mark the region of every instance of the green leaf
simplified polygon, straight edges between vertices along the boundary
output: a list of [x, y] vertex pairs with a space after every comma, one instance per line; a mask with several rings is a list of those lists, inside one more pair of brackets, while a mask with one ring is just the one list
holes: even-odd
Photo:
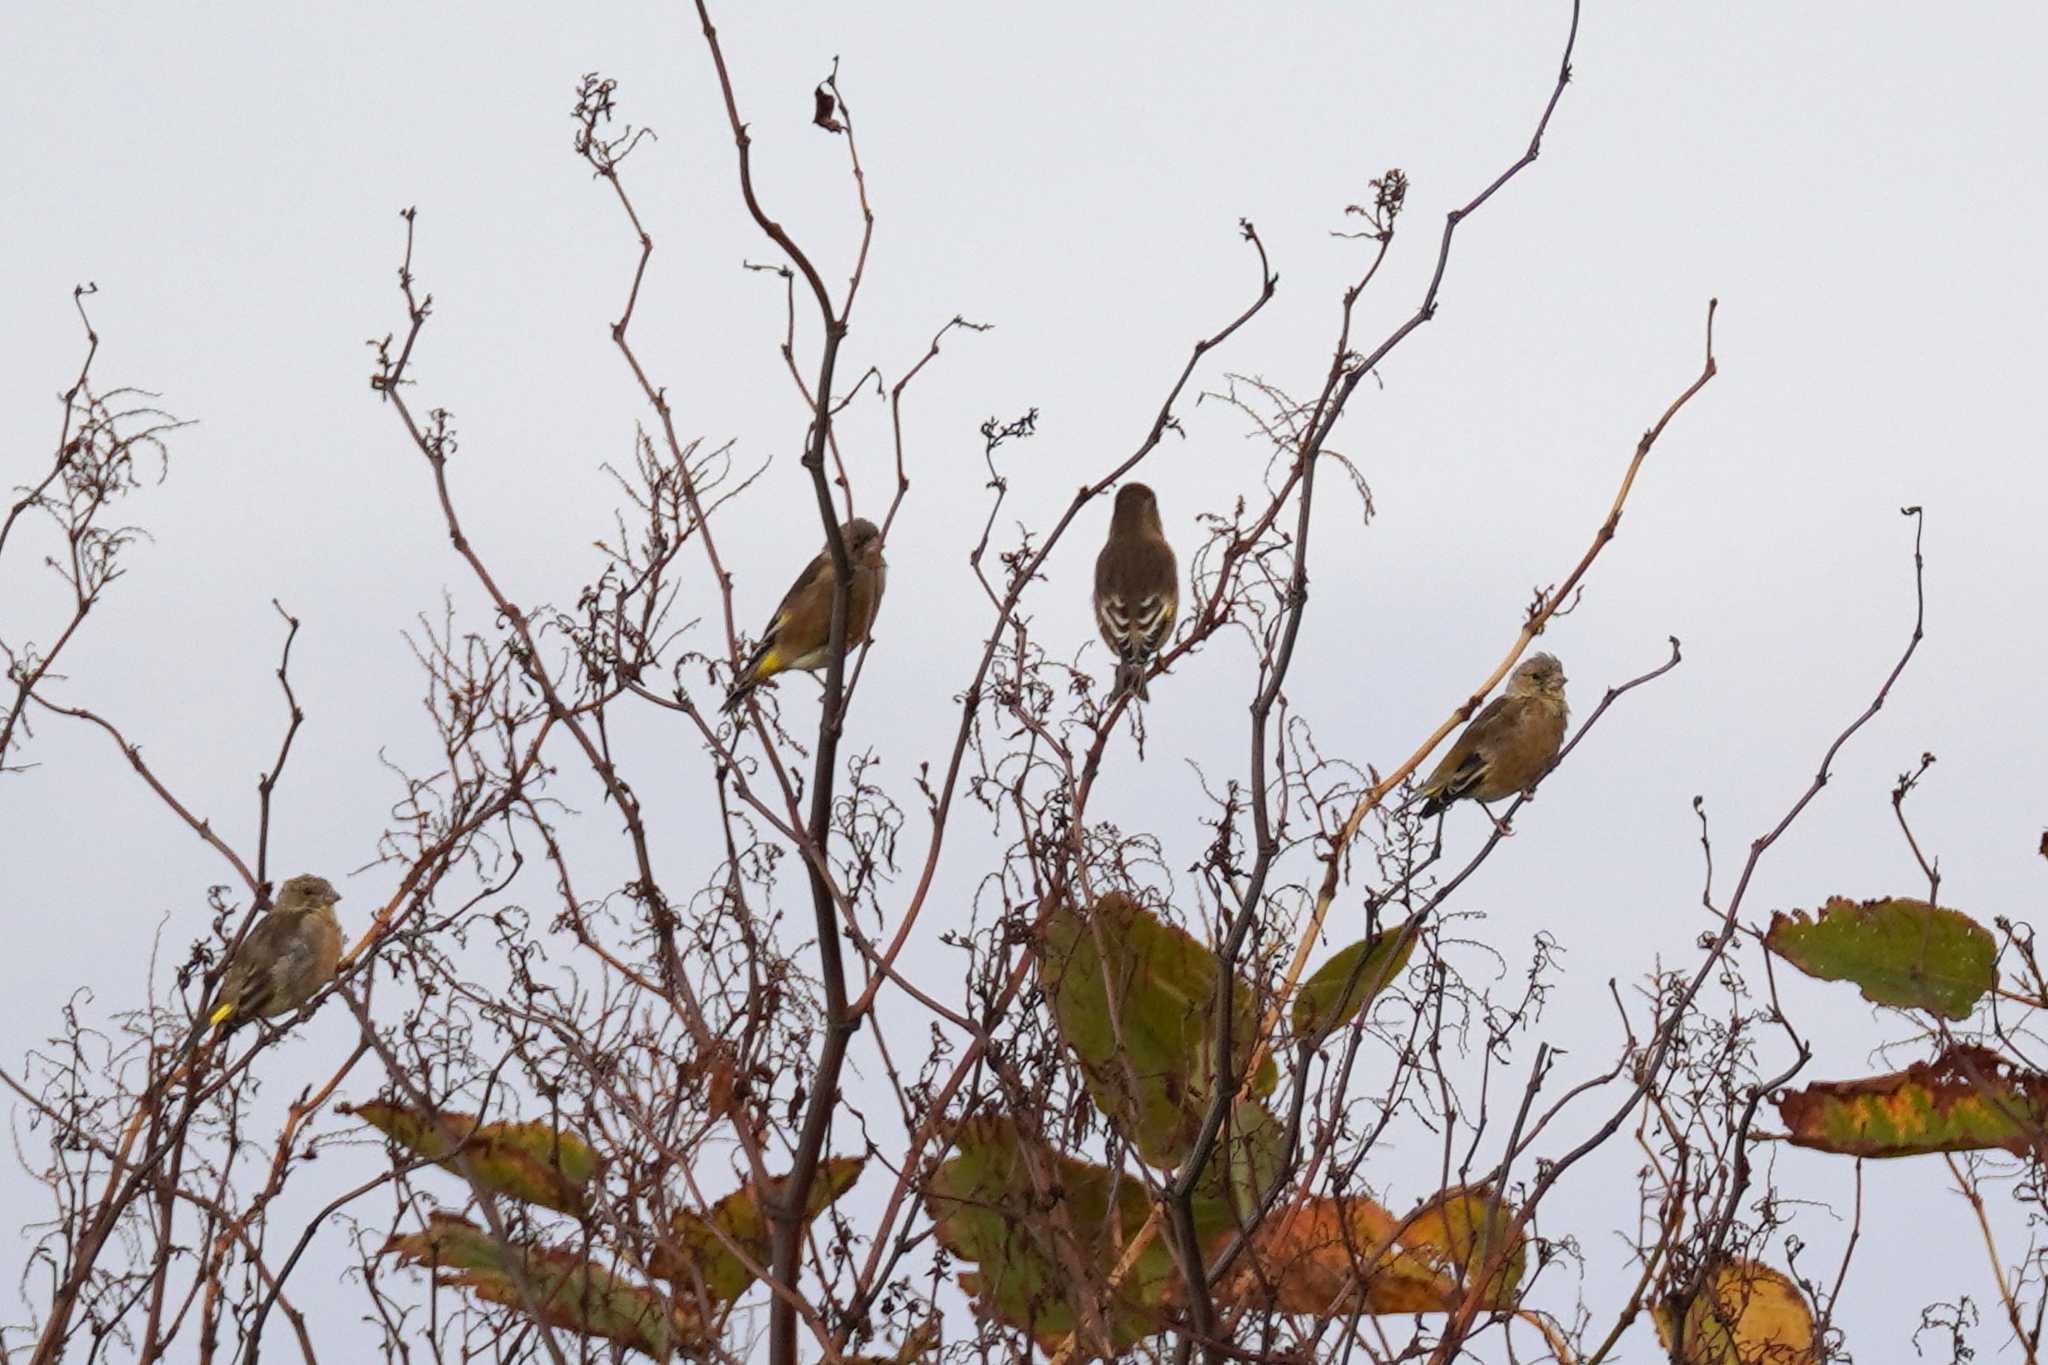
[[1857, 903], [1838, 897], [1830, 899], [1814, 919], [1802, 912], [1774, 914], [1765, 945], [1808, 974], [1824, 980], [1848, 980], [1858, 985], [1866, 999], [1878, 1004], [1931, 1011], [1955, 1020], [1967, 1018], [1978, 1001], [1997, 985], [1996, 942], [1989, 931], [1963, 913], [1911, 899], [1895, 898]]
[[1108, 1344], [1082, 1337], [1092, 1350], [1117, 1352], [1162, 1330], [1180, 1281], [1168, 1238], [1155, 1232], [1112, 1295], [1105, 1288], [1126, 1244], [1147, 1223], [1151, 1200], [1135, 1176], [1063, 1156], [1021, 1133], [1009, 1117], [979, 1117], [962, 1122], [954, 1133], [954, 1155], [938, 1168], [925, 1196], [939, 1242], [957, 1257], [977, 1263], [959, 1282], [984, 1313], [1028, 1333], [1044, 1349], [1051, 1352], [1071, 1332], [1085, 1328], [1085, 1315], [1073, 1300], [1077, 1284], [1110, 1337]]
[[475, 1116], [450, 1112], [429, 1113], [416, 1108], [379, 1101], [353, 1106], [337, 1105], [337, 1112], [357, 1118], [385, 1133], [400, 1147], [459, 1173], [455, 1157], [460, 1151], [479, 1184], [504, 1197], [579, 1216], [588, 1211], [586, 1188], [602, 1167], [596, 1152], [576, 1133], [540, 1122], [498, 1122], [479, 1125]]
[[[724, 1232], [757, 1265], [765, 1264], [770, 1254], [771, 1236], [759, 1193], [752, 1181], [713, 1204], [707, 1218], [688, 1211], [677, 1215], [671, 1226], [671, 1240], [656, 1247], [648, 1265], [653, 1276], [693, 1289], [698, 1283], [715, 1303], [729, 1304], [743, 1295], [756, 1279], [754, 1273], [717, 1233]], [[864, 1168], [864, 1158], [827, 1158], [821, 1162], [806, 1199], [806, 1217], [813, 1218], [853, 1186]]]
[[1781, 1091], [1774, 1099], [1792, 1144], [1845, 1155], [1883, 1157], [1998, 1148], [2024, 1157], [2042, 1149], [2040, 1135], [2048, 1121], [2048, 1075], [2020, 1070], [1987, 1049], [1959, 1044], [1932, 1062], [1918, 1063], [1901, 1072], [1853, 1081], [1813, 1083], [1798, 1091]]
[[1676, 1365], [1813, 1365], [1818, 1360], [1817, 1331], [1812, 1312], [1798, 1286], [1783, 1274], [1759, 1262], [1731, 1258], [1709, 1273], [1689, 1305], [1669, 1298], [1651, 1306], [1658, 1338]]
[[1280, 1121], [1256, 1101], [1247, 1100], [1238, 1105], [1219, 1136], [1219, 1149], [1229, 1164], [1230, 1186], [1235, 1211], [1248, 1221], [1265, 1191], [1281, 1178], [1287, 1133]]
[[[1119, 892], [1106, 894], [1086, 918], [1063, 907], [1050, 920], [1039, 962], [1039, 978], [1062, 1039], [1078, 1059], [1092, 1100], [1115, 1122], [1146, 1162], [1165, 1169], [1178, 1165], [1190, 1151], [1213, 1087], [1215, 1000], [1222, 978], [1215, 955], [1182, 929], [1163, 921]], [[1260, 1010], [1249, 985], [1239, 977], [1232, 988], [1232, 1060], [1236, 1074], [1248, 1067], [1260, 1023]], [[1251, 1080], [1251, 1097], [1269, 1095], [1277, 1082], [1277, 1067], [1268, 1056]]]
[[438, 1284], [465, 1290], [479, 1299], [536, 1314], [542, 1322], [586, 1336], [608, 1340], [663, 1360], [704, 1340], [700, 1323], [682, 1308], [672, 1308], [664, 1292], [618, 1277], [597, 1263], [566, 1249], [500, 1244], [490, 1233], [456, 1216], [432, 1214], [424, 1231], [393, 1237], [384, 1249], [403, 1260], [429, 1268]]
[[1389, 927], [1340, 951], [1301, 984], [1291, 1009], [1292, 1026], [1297, 1039], [1319, 1041], [1346, 1024], [1405, 969], [1420, 938], [1420, 917]]
[[1241, 1227], [1251, 1226], [1263, 1193], [1281, 1177], [1287, 1132], [1281, 1122], [1256, 1100], [1243, 1100], [1220, 1130], [1214, 1151], [1192, 1193], [1191, 1210], [1198, 1242], [1205, 1256], [1214, 1257]]

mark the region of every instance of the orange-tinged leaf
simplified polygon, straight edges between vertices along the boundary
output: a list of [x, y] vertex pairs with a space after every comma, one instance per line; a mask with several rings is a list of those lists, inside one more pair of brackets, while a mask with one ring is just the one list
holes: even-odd
[[400, 1147], [452, 1170], [460, 1171], [455, 1159], [459, 1151], [480, 1184], [505, 1197], [580, 1216], [588, 1209], [586, 1189], [602, 1165], [593, 1149], [577, 1133], [541, 1122], [499, 1122], [479, 1124], [475, 1116], [450, 1112], [428, 1113], [414, 1107], [379, 1101], [352, 1106], [339, 1104], [336, 1111], [357, 1118], [385, 1133]]
[[[765, 1265], [770, 1253], [770, 1231], [758, 1192], [752, 1181], [713, 1204], [706, 1217], [690, 1212], [679, 1214], [672, 1223], [670, 1240], [657, 1246], [649, 1262], [650, 1274], [693, 1289], [698, 1283], [715, 1303], [728, 1304], [740, 1298], [755, 1281], [754, 1271], [728, 1246], [727, 1239], [743, 1248], [754, 1265]], [[852, 1187], [864, 1168], [864, 1159], [840, 1157], [821, 1160], [806, 1201], [807, 1217], [814, 1217]]]
[[1671, 1351], [1681, 1329], [1682, 1314], [1673, 1302], [1661, 1299], [1650, 1303], [1648, 1310], [1659, 1341], [1667, 1353]]
[[701, 1325], [682, 1308], [672, 1307], [665, 1293], [620, 1277], [590, 1259], [566, 1249], [500, 1244], [489, 1232], [457, 1217], [434, 1213], [422, 1231], [391, 1238], [384, 1250], [432, 1271], [437, 1284], [465, 1290], [477, 1298], [534, 1314], [551, 1326], [611, 1341], [664, 1360], [703, 1341]]
[[[1512, 1227], [1510, 1211], [1504, 1208], [1487, 1224], [1488, 1195], [1481, 1189], [1454, 1189], [1434, 1197], [1407, 1219], [1398, 1218], [1370, 1199], [1359, 1196], [1309, 1199], [1274, 1215], [1253, 1237], [1252, 1253], [1218, 1296], [1231, 1303], [1293, 1314], [1320, 1314], [1358, 1308], [1377, 1315], [1442, 1312], [1457, 1308], [1499, 1242], [1500, 1231]], [[1510, 1307], [1526, 1265], [1525, 1244], [1518, 1233], [1512, 1245], [1502, 1252], [1479, 1302], [1490, 1310]], [[1489, 1225], [1496, 1235], [1474, 1235]]]
[[[1492, 1219], [1487, 1216], [1493, 1202], [1489, 1191], [1475, 1188], [1447, 1190], [1428, 1202], [1400, 1235], [1400, 1242], [1410, 1255], [1433, 1266], [1446, 1278], [1470, 1287], [1491, 1263], [1492, 1271], [1480, 1298], [1481, 1306], [1490, 1309], [1511, 1308], [1526, 1267], [1526, 1241], [1513, 1225], [1508, 1207], [1492, 1208]], [[1511, 1244], [1502, 1240], [1512, 1234]]]
[[1813, 1083], [1797, 1091], [1781, 1091], [1774, 1099], [1792, 1144], [1853, 1156], [1886, 1157], [1998, 1148], [2023, 1156], [2048, 1149], [2042, 1135], [2048, 1126], [2048, 1075], [2020, 1070], [1985, 1048], [1958, 1044], [1932, 1062], [1917, 1063], [1901, 1072], [1858, 1080]]
[[1997, 985], [1997, 943], [1989, 931], [1962, 912], [1903, 897], [1859, 902], [1835, 896], [1812, 918], [1802, 911], [1774, 914], [1765, 939], [1766, 946], [1811, 976], [1826, 980], [1847, 980], [1857, 985], [1866, 999], [1882, 1005], [1931, 1011], [1957, 1021], [1968, 1017], [1980, 999]]
[[1423, 1272], [1424, 1287], [1394, 1286], [1401, 1273], [1372, 1274], [1370, 1266], [1389, 1268], [1388, 1253], [1400, 1220], [1369, 1198], [1357, 1197], [1316, 1198], [1276, 1209], [1254, 1234], [1248, 1252], [1217, 1296], [1222, 1301], [1294, 1314], [1321, 1314], [1353, 1304], [1355, 1292], [1370, 1280], [1383, 1292], [1413, 1292], [1426, 1296], [1436, 1277]]
[[1689, 1306], [1669, 1298], [1653, 1306], [1651, 1315], [1661, 1343], [1677, 1365], [1815, 1365], [1819, 1357], [1814, 1317], [1797, 1285], [1778, 1271], [1753, 1260], [1730, 1259], [1709, 1272]]

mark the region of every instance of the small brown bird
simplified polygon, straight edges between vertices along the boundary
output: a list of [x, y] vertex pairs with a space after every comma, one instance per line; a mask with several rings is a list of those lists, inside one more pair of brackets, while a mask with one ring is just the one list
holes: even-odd
[[1145, 484], [1128, 483], [1117, 494], [1108, 537], [1097, 561], [1093, 603], [1099, 631], [1119, 660], [1116, 681], [1108, 700], [1112, 704], [1127, 691], [1141, 701], [1150, 700], [1145, 681], [1146, 666], [1171, 633], [1178, 605], [1177, 560], [1164, 534], [1155, 493]]
[[1471, 798], [1485, 805], [1531, 788], [1548, 770], [1562, 745], [1569, 711], [1563, 689], [1567, 680], [1560, 662], [1551, 654], [1539, 653], [1525, 660], [1510, 677], [1505, 694], [1493, 701], [1472, 721], [1418, 791], [1426, 800], [1421, 813], [1434, 816], [1459, 799]]
[[[732, 713], [758, 685], [790, 669], [816, 670], [827, 666], [836, 585], [829, 546], [811, 561], [782, 599], [760, 641], [725, 699], [722, 710]], [[886, 571], [879, 528], [865, 519], [853, 519], [840, 528], [853, 576], [848, 601], [845, 637], [847, 651], [868, 641], [885, 587]]]
[[238, 946], [222, 978], [215, 1006], [203, 1024], [195, 1026], [186, 1050], [197, 1045], [206, 1027], [224, 1035], [249, 1017], [272, 1017], [298, 1009], [334, 978], [341, 953], [342, 932], [333, 907], [342, 898], [324, 878], [302, 874], [285, 881], [269, 911]]

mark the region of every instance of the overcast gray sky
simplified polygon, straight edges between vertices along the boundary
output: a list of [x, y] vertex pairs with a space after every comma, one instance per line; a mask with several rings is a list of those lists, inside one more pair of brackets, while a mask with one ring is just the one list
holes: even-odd
[[[1463, 232], [1435, 320], [1363, 387], [1335, 440], [1369, 478], [1379, 515], [1367, 531], [1340, 497], [1322, 507], [1310, 613], [1290, 691], [1328, 748], [1358, 762], [1396, 763], [1501, 655], [1532, 587], [1562, 578], [1600, 520], [1635, 439], [1700, 366], [1705, 301], [1718, 294], [1720, 372], [1658, 447], [1579, 610], [1551, 632], [1581, 711], [1684, 639], [1685, 665], [1603, 723], [1457, 902], [1513, 961], [1539, 926], [1560, 940], [1568, 966], [1539, 1031], [1593, 1070], [1612, 1036], [1606, 981], [1689, 961], [1704, 920], [1693, 795], [1706, 797], [1724, 867], [1783, 811], [1903, 646], [1912, 613], [1908, 502], [1926, 505], [1928, 643], [1759, 881], [1752, 914], [1920, 885], [1887, 809], [1891, 781], [1928, 749], [1941, 759], [1915, 809], [1950, 902], [1985, 919], [2041, 906], [2043, 597], [2048, 479], [2034, 400], [2045, 356], [2043, 11], [2038, 6], [1592, 5], [1544, 157]], [[615, 494], [597, 466], [627, 459], [642, 405], [608, 340], [634, 251], [616, 207], [569, 152], [573, 84], [585, 70], [616, 76], [626, 117], [659, 130], [628, 169], [657, 248], [637, 337], [689, 431], [776, 464], [725, 524], [749, 630], [816, 542], [795, 453], [803, 422], [780, 362], [780, 287], [740, 265], [773, 258], [735, 196], [732, 141], [687, 7], [374, 3], [345, 6], [9, 5], [0, 16], [6, 95], [0, 482], [21, 482], [43, 462], [80, 345], [69, 288], [96, 280], [101, 379], [144, 386], [197, 425], [175, 437], [169, 481], [136, 504], [154, 536], [70, 655], [61, 693], [115, 716], [202, 811], [244, 832], [277, 737], [275, 596], [305, 619], [294, 674], [309, 716], [280, 813], [286, 870], [362, 866], [396, 792], [377, 755], [426, 752], [416, 669], [398, 631], [449, 586], [471, 603], [417, 458], [368, 387], [368, 339], [402, 323], [393, 283], [404, 205], [420, 208], [419, 272], [438, 303], [416, 376], [464, 433], [454, 477], [470, 529], [519, 602], [566, 598], [589, 575]], [[1282, 279], [1276, 302], [1206, 368], [1314, 386], [1359, 249], [1328, 234], [1388, 166], [1412, 177], [1406, 232], [1362, 313], [1373, 336], [1415, 305], [1441, 220], [1518, 152], [1551, 85], [1567, 7], [1528, 1], [1447, 5], [726, 5], [719, 15], [770, 209], [842, 279], [856, 238], [841, 144], [809, 126], [811, 87], [839, 56], [880, 223], [851, 353], [894, 380], [956, 312], [996, 328], [952, 341], [912, 394], [913, 499], [889, 547], [893, 576], [852, 737], [885, 750], [899, 778], [942, 744], [918, 724], [964, 685], [986, 609], [958, 567], [986, 508], [976, 424], [1037, 406], [1041, 434], [1013, 454], [1007, 515], [1040, 526], [1140, 440], [1189, 343], [1244, 305], [1255, 278], [1236, 220], [1255, 221]], [[0, 965], [10, 1066], [82, 985], [103, 1012], [137, 1000], [151, 976], [141, 939], [162, 922], [176, 958], [223, 869], [141, 789], [100, 735], [46, 723], [26, 755], [43, 766], [0, 782], [0, 907], [14, 935]], [[1900, 1359], [1922, 1303], [1967, 1292], [1987, 1309], [1980, 1359], [2008, 1353], [1980, 1244], [1938, 1161], [1874, 1166], [1845, 1319], [1861, 1359]], [[1175, 868], [1205, 841], [1190, 760], [1241, 762], [1245, 651], [1226, 641], [1154, 685], [1152, 757], [1105, 790], [1096, 814], [1161, 824]], [[1264, 453], [1212, 402], [1146, 466], [1186, 559], [1197, 513], [1257, 487]], [[1861, 1074], [1904, 1025], [1805, 980], [1783, 984], [1814, 1025], [1816, 1078]], [[1034, 629], [1070, 650], [1092, 636], [1085, 592], [1106, 509], [1095, 509], [1050, 565]], [[1590, 1298], [1619, 1267], [1634, 1162], [1581, 1178]], [[886, 496], [886, 411], [860, 404], [842, 435], [868, 508]], [[1776, 1157], [1786, 1188], [1846, 1208], [1850, 1166], [1796, 1151]], [[657, 805], [703, 786], [689, 737], [651, 729], [684, 770], [639, 781]], [[36, 1217], [36, 1187], [0, 1172], [0, 1222]], [[0, 588], [9, 638], [34, 597], [15, 565]], [[1828, 1260], [1844, 1228], [1815, 1208], [1797, 1230]], [[290, 1048], [338, 1049], [348, 1029], [332, 1009]], [[344, 915], [389, 893], [376, 870], [345, 885]], [[928, 916], [918, 968], [958, 975]]]

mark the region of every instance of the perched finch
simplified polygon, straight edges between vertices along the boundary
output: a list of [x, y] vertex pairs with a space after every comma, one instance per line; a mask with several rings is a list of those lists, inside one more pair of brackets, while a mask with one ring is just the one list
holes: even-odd
[[[742, 668], [722, 707], [728, 713], [736, 710], [754, 688], [778, 674], [792, 669], [817, 670], [827, 666], [836, 583], [829, 547], [812, 560], [783, 597], [753, 654]], [[846, 650], [867, 642], [885, 588], [886, 572], [879, 528], [865, 519], [853, 519], [840, 527], [852, 573], [845, 629]]]
[[1567, 680], [1559, 660], [1541, 652], [1525, 660], [1510, 677], [1505, 694], [1493, 701], [1471, 722], [1418, 791], [1426, 798], [1422, 814], [1434, 815], [1460, 799], [1470, 798], [1484, 805], [1530, 789], [1548, 770], [1562, 745], [1569, 711], [1563, 689]]
[[1109, 698], [1111, 704], [1127, 691], [1141, 701], [1149, 699], [1145, 681], [1146, 666], [1171, 633], [1178, 602], [1177, 561], [1164, 533], [1154, 492], [1144, 484], [1128, 483], [1117, 494], [1107, 540], [1097, 560], [1093, 604], [1099, 631], [1118, 659], [1116, 681]]
[[206, 1027], [223, 1035], [250, 1017], [271, 1017], [297, 1010], [334, 978], [341, 953], [342, 933], [333, 907], [341, 898], [328, 881], [318, 876], [299, 875], [284, 882], [273, 905], [237, 947], [223, 975], [214, 1007], [202, 1025], [196, 1025], [186, 1050], [197, 1045]]

